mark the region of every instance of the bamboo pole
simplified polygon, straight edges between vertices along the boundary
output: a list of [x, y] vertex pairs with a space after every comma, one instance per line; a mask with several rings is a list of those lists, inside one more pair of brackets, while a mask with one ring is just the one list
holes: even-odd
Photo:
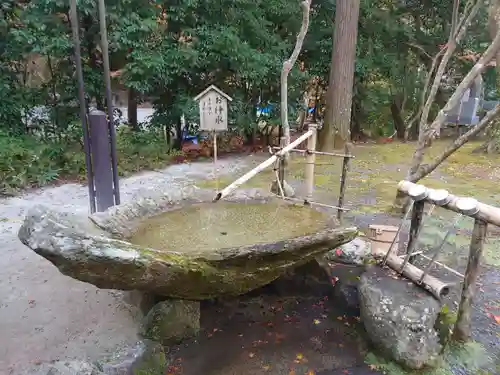
[[[346, 189], [347, 175], [350, 168], [350, 163], [352, 148], [352, 144], [349, 142], [345, 144], [345, 152], [344, 150], [345, 155], [343, 161], [341, 178], [338, 202], [338, 208], [342, 208], [344, 204], [345, 192]], [[337, 212], [337, 219], [342, 223], [343, 210], [339, 209]]]
[[289, 152], [292, 149], [313, 135], [313, 131], [308, 131], [299, 137], [293, 142], [288, 145], [250, 171], [245, 174], [229, 185], [217, 194], [213, 201], [217, 201], [228, 195], [233, 191], [249, 180], [260, 172], [273, 164], [278, 158], [283, 156]]
[[[351, 158], [355, 158], [355, 156], [353, 155], [344, 154], [327, 152], [317, 151], [312, 151], [312, 153], [313, 153], [317, 155], [321, 155], [339, 157], [345, 158], [346, 157]], [[289, 151], [303, 154], [311, 152], [308, 150], [302, 149], [301, 149], [293, 149]], [[272, 149], [278, 150], [282, 148], [283, 147], [279, 147], [273, 146]]]
[[[462, 278], [464, 278], [464, 275], [448, 266], [438, 261], [434, 261], [434, 264], [436, 264], [440, 266], [454, 274]], [[424, 254], [423, 253], [422, 251], [419, 251], [412, 254], [415, 256], [420, 256], [427, 260], [432, 261], [432, 258], [431, 258]], [[401, 255], [398, 257], [403, 258], [405, 257], [405, 255]]]
[[311, 123], [307, 129], [312, 132], [312, 135], [308, 138], [307, 143], [306, 165], [305, 170], [306, 193], [305, 202], [307, 204], [312, 201], [314, 189], [314, 177], [315, 161], [316, 157], [313, 152], [316, 148], [317, 134], [317, 124]]
[[[340, 209], [344, 211], [350, 211], [350, 209], [343, 207], [345, 208], [340, 208], [336, 206], [326, 204], [312, 201], [308, 201], [310, 202], [306, 202], [310, 205], [314, 205], [327, 208], [336, 209]], [[287, 197], [286, 196], [282, 198], [285, 200], [300, 202], [305, 203], [305, 201], [304, 200], [299, 198]]]
[[457, 322], [456, 322], [453, 334], [453, 339], [459, 341], [465, 341], [469, 340], [471, 333], [471, 326], [472, 304], [476, 288], [476, 284], [479, 273], [479, 267], [487, 231], [487, 222], [476, 218], [475, 222], [470, 245], [469, 258], [464, 280], [462, 293], [457, 315]]
[[451, 194], [449, 194], [445, 200], [440, 201], [434, 198], [434, 197], [438, 195], [438, 191], [428, 188], [426, 188], [422, 185], [416, 184], [409, 181], [401, 181], [398, 185], [398, 190], [406, 194], [415, 186], [419, 186], [427, 190], [428, 194], [424, 199], [427, 202], [464, 215], [475, 218], [500, 227], [500, 208], [479, 202], [472, 198], [459, 197]]
[[[448, 294], [453, 284], [445, 283], [438, 279], [428, 274], [420, 281], [422, 279], [423, 271], [417, 267], [411, 264], [407, 264], [402, 270], [402, 274], [418, 286], [422, 286], [424, 288], [440, 300]], [[396, 255], [394, 254], [387, 254], [382, 250], [378, 249], [374, 249], [374, 256], [377, 258], [381, 258], [387, 255], [386, 264], [392, 269], [398, 272], [401, 270], [404, 260]]]

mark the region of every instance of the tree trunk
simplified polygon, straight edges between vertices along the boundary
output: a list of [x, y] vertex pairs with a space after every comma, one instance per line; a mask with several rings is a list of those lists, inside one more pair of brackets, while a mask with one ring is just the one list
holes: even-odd
[[[500, 121], [496, 121], [489, 129], [488, 139], [480, 146], [472, 152], [496, 153], [500, 153]], [[500, 15], [500, 0], [491, 0], [490, 3], [489, 8], [488, 27], [491, 40], [494, 40], [498, 30], [498, 23]], [[496, 63], [496, 86], [497, 98], [500, 98], [500, 52], [498, 52], [495, 57]]]
[[128, 91], [128, 95], [127, 114], [129, 126], [135, 131], [139, 130], [138, 126], [137, 105], [137, 96], [135, 91], [133, 88], [129, 88]]
[[334, 149], [342, 149], [345, 145], [345, 143], [350, 141], [350, 127], [352, 104], [357, 35], [360, 4], [360, 0], [336, 0], [335, 27], [330, 72], [329, 85], [327, 96], [325, 119], [325, 123], [319, 135], [319, 149], [323, 151], [330, 151]]
[[406, 130], [405, 122], [401, 113], [401, 102], [403, 102], [399, 99], [401, 98], [395, 97], [392, 102], [390, 107], [394, 125], [396, 132], [397, 139], [402, 140], [406, 139], [405, 138], [405, 128]]

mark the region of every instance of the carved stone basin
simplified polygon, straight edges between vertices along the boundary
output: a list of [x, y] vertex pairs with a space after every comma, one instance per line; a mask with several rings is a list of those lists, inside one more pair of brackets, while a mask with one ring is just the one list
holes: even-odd
[[308, 207], [296, 205], [264, 195], [258, 190], [241, 190], [224, 201], [212, 203], [213, 191], [192, 188], [172, 194], [163, 194], [152, 197], [138, 199], [131, 203], [113, 207], [104, 212], [94, 214], [87, 218], [60, 212], [41, 206], [36, 206], [29, 211], [19, 232], [19, 238], [27, 246], [54, 264], [63, 274], [102, 288], [145, 291], [171, 298], [198, 300], [213, 298], [218, 296], [243, 294], [272, 282], [291, 268], [299, 266], [355, 238], [358, 232], [356, 228], [338, 228], [325, 214]]

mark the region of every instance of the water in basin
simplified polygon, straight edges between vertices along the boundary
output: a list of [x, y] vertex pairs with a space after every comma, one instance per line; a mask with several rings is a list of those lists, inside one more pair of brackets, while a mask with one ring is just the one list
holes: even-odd
[[291, 205], [282, 202], [260, 203], [240, 203], [220, 201], [216, 203], [202, 203], [164, 213], [143, 221], [129, 241], [135, 244], [159, 250], [187, 252], [208, 252], [217, 249], [277, 241], [314, 233], [320, 229], [324, 228], [328, 219], [327, 215], [305, 206]]

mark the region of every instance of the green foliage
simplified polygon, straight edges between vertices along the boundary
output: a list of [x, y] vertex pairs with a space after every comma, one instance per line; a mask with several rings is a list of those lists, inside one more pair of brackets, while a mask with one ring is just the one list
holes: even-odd
[[[39, 187], [54, 183], [64, 178], [83, 182], [85, 178], [85, 157], [80, 143], [54, 142], [47, 144], [39, 142], [36, 138], [29, 136], [10, 136], [0, 131], [0, 195], [12, 194], [18, 189], [30, 187]], [[133, 132], [126, 128], [119, 130], [117, 138], [118, 167], [120, 175], [125, 175], [142, 170], [150, 170], [164, 166], [170, 162], [175, 153], [171, 151], [167, 145], [163, 136], [156, 132]]]
[[[175, 2], [142, 0], [111, 0], [106, 2], [111, 69], [121, 71], [120, 82], [138, 93], [138, 101], [148, 99], [156, 109], [152, 127], [180, 135], [181, 117], [185, 118], [191, 130], [196, 130], [198, 109], [193, 97], [210, 84], [217, 85], [233, 97], [229, 122], [231, 129], [248, 137], [253, 134], [256, 124], [256, 105], [274, 103], [269, 123], [280, 124], [280, 73], [283, 61], [290, 56], [301, 21], [300, 0], [223, 0], [215, 3], [196, 0], [179, 0]], [[31, 156], [28, 170], [4, 178], [3, 184], [10, 186], [38, 185], [62, 175], [81, 175], [82, 157], [76, 151], [81, 143], [78, 123], [79, 109], [68, 3], [60, 0], [45, 0], [26, 2], [7, 0], [0, 5], [0, 126], [4, 136], [21, 137], [0, 152], [14, 152], [8, 160], [19, 158], [18, 152]], [[432, 57], [446, 41], [450, 26], [451, 0], [437, 1], [362, 0], [358, 35], [354, 98], [354, 117], [360, 128], [375, 136], [387, 136], [393, 133], [394, 114], [390, 106], [395, 102], [402, 119], [406, 120], [418, 110], [420, 93]], [[310, 26], [299, 61], [304, 70], [293, 68], [288, 82], [291, 123], [302, 106], [301, 99], [312, 77], [318, 77], [319, 86], [326, 87], [330, 69], [335, 0], [313, 1]], [[88, 104], [103, 109], [105, 105], [99, 27], [95, 0], [80, 0], [78, 4], [81, 50]], [[118, 146], [121, 156], [127, 150], [138, 156], [121, 166], [123, 173], [148, 166], [142, 155], [148, 155], [148, 162], [157, 165], [166, 161], [167, 147], [160, 142], [143, 142], [142, 135], [121, 140]], [[486, 8], [471, 25], [461, 50], [484, 51], [488, 38], [485, 26]], [[46, 163], [40, 146], [23, 148], [29, 142], [46, 144], [48, 148], [60, 149], [64, 145], [73, 144], [71, 151], [65, 146], [58, 157], [65, 161]], [[454, 58], [450, 66], [454, 83], [470, 67], [470, 63]], [[44, 166], [40, 181], [32, 175], [41, 162]], [[34, 108], [47, 110], [44, 116], [33, 117]]]

